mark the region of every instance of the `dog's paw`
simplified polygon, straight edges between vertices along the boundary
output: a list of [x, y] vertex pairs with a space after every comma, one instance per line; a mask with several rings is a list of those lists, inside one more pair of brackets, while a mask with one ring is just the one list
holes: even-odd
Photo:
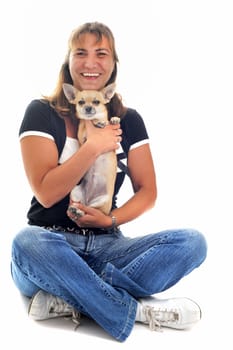
[[104, 128], [107, 124], [107, 122], [103, 121], [97, 121], [99, 122], [95, 122], [94, 125], [95, 127], [100, 128]]
[[84, 215], [84, 212], [81, 210], [71, 205], [71, 206], [68, 207], [68, 211], [75, 217], [75, 221], [76, 220]]
[[119, 124], [120, 122], [120, 118], [115, 116], [116, 117], [112, 117], [110, 120], [110, 124]]

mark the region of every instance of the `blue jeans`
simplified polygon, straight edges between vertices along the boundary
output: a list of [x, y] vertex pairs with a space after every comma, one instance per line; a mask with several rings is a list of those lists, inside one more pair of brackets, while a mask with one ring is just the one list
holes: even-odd
[[14, 282], [22, 294], [31, 297], [38, 291], [42, 289], [61, 298], [83, 314], [93, 319], [107, 332], [117, 340], [124, 341], [130, 334], [135, 322], [137, 303], [137, 299], [146, 296], [161, 292], [171, 287], [205, 260], [207, 248], [206, 241], [202, 234], [195, 230], [189, 229], [169, 230], [158, 233], [133, 238], [124, 236], [120, 230], [98, 235], [90, 234], [86, 236], [70, 233], [63, 233], [49, 230], [36, 226], [28, 226], [18, 233], [13, 241], [12, 248], [12, 254], [11, 271]]

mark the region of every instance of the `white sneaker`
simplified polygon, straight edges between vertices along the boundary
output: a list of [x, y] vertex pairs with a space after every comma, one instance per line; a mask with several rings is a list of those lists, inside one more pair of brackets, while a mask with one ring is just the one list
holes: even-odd
[[56, 296], [54, 296], [40, 289], [32, 298], [29, 306], [28, 313], [31, 318], [35, 320], [45, 320], [58, 317], [71, 317], [73, 321], [76, 325], [79, 325], [79, 321], [80, 315], [73, 307], [68, 304], [63, 300]]
[[162, 327], [165, 327], [177, 329], [184, 329], [192, 327], [195, 324], [201, 319], [201, 310], [199, 306], [195, 302], [190, 299], [186, 298], [175, 298], [160, 300], [153, 297], [147, 297], [139, 300], [139, 316], [138, 320], [146, 324], [149, 324], [150, 330], [158, 330]]

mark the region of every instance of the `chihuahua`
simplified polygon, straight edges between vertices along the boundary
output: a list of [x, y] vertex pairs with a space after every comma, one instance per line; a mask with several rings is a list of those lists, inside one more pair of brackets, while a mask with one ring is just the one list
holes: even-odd
[[[94, 163], [86, 173], [80, 183], [74, 187], [70, 195], [72, 200], [76, 202], [80, 202], [85, 205], [100, 209], [104, 214], [109, 215], [112, 205], [112, 200], [117, 170], [117, 159], [115, 150], [103, 154], [98, 157]], [[91, 120], [95, 127], [104, 128], [109, 122], [108, 117], [108, 113], [106, 105], [111, 99], [115, 93], [115, 84], [111, 84], [99, 91], [91, 90], [78, 91], [73, 85], [65, 83], [63, 86], [64, 93], [70, 103], [75, 104], [76, 112], [79, 119], [79, 124], [77, 137], [80, 145], [82, 145], [86, 140], [85, 120]], [[84, 212], [70, 205], [68, 210], [79, 217], [84, 216]], [[116, 124], [120, 122], [120, 117], [112, 117], [110, 121], [111, 124]]]

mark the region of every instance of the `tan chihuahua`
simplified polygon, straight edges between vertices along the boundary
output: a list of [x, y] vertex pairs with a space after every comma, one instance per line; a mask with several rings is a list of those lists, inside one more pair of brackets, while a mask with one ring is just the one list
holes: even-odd
[[[98, 157], [95, 162], [87, 172], [81, 181], [81, 183], [75, 186], [71, 193], [71, 198], [73, 201], [80, 202], [85, 205], [100, 209], [104, 214], [109, 215], [111, 208], [117, 169], [117, 159], [115, 150], [103, 154]], [[78, 130], [78, 141], [81, 146], [86, 140], [85, 120], [91, 120], [96, 127], [104, 128], [109, 122], [108, 117], [108, 112], [105, 104], [109, 102], [115, 93], [115, 84], [111, 84], [99, 91], [91, 90], [78, 91], [73, 85], [64, 83], [63, 86], [64, 93], [70, 103], [75, 104], [76, 108], [77, 116], [80, 120]], [[79, 217], [84, 215], [83, 211], [71, 206], [68, 209]], [[116, 124], [120, 122], [120, 118], [116, 117], [112, 117], [110, 121], [111, 124]]]

